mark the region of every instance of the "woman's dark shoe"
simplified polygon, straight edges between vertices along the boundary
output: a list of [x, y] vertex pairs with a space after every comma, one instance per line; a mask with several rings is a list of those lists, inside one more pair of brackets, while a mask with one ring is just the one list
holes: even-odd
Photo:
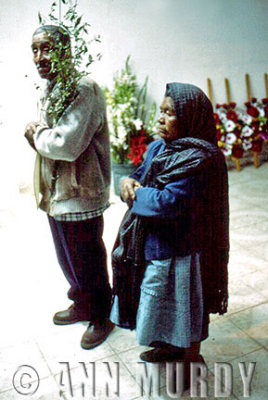
[[84, 311], [80, 308], [74, 303], [66, 310], [60, 311], [55, 314], [53, 318], [53, 320], [54, 324], [59, 325], [67, 325], [82, 321], [88, 321], [90, 320], [89, 313]]
[[184, 354], [184, 350], [182, 349], [171, 349], [167, 347], [158, 347], [160, 348], [155, 348], [151, 350], [144, 352], [140, 354], [140, 359], [143, 361], [151, 363], [164, 362], [174, 361], [176, 360], [178, 361], [183, 360]]

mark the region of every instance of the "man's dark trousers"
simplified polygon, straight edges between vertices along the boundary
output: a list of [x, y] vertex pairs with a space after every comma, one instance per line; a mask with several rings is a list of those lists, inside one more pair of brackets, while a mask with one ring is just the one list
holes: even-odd
[[58, 260], [63, 272], [71, 287], [68, 292], [68, 296], [83, 312], [88, 313], [88, 319], [92, 322], [105, 319], [109, 317], [111, 301], [111, 289], [109, 284], [107, 268], [107, 256], [102, 237], [103, 233], [103, 216], [97, 217], [83, 221], [69, 222], [58, 221], [49, 216], [49, 222], [57, 254]]

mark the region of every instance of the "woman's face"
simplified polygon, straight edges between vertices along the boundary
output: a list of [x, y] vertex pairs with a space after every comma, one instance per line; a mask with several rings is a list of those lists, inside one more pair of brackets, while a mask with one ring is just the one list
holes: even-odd
[[158, 133], [161, 138], [162, 138], [166, 141], [172, 141], [178, 139], [180, 135], [178, 120], [174, 106], [173, 98], [169, 97], [165, 97], [160, 107], [160, 115], [158, 119], [159, 124], [158, 129]]

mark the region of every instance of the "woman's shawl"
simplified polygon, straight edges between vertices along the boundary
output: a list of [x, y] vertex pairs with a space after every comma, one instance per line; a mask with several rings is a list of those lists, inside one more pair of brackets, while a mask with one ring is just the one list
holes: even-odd
[[[154, 158], [148, 171], [141, 184], [145, 186], [155, 187], [162, 189], [168, 183], [200, 173], [205, 173], [206, 187], [204, 195], [205, 203], [199, 216], [201, 229], [197, 234], [200, 238], [201, 246], [201, 267], [204, 303], [204, 309], [206, 313], [217, 313], [224, 314], [227, 310], [227, 303], [228, 293], [227, 288], [228, 280], [227, 269], [229, 249], [229, 218], [227, 169], [223, 155], [216, 146], [204, 140], [193, 138], [184, 138], [167, 144], [165, 150]], [[121, 224], [112, 254], [113, 282], [113, 293], [118, 296], [120, 327], [134, 329], [136, 324], [136, 314], [139, 301], [140, 286], [144, 271], [143, 247], [144, 243], [144, 231], [146, 227], [146, 219], [131, 213], [131, 208], [126, 213]]]

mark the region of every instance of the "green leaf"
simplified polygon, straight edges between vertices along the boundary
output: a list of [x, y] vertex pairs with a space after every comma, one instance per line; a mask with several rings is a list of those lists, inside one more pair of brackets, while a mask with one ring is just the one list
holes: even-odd
[[80, 24], [82, 17], [81, 15], [76, 21], [74, 26], [75, 28]]
[[43, 20], [41, 15], [39, 11], [38, 13], [38, 17], [40, 26], [43, 22]]

